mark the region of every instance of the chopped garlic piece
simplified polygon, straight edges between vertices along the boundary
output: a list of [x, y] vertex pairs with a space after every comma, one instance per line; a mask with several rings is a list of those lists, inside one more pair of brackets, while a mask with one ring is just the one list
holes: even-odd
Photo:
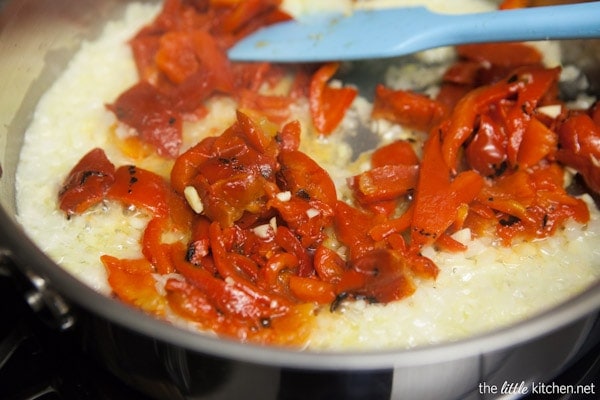
[[267, 239], [272, 236], [272, 228], [270, 224], [265, 224], [257, 226], [251, 230], [260, 238], [263, 239]]
[[284, 192], [280, 192], [276, 194], [277, 199], [283, 202], [285, 202], [291, 200], [291, 193], [290, 191], [286, 191]]
[[200, 214], [203, 212], [204, 208], [202, 201], [196, 189], [192, 186], [187, 186], [184, 190], [184, 196], [190, 206], [196, 214]]
[[274, 232], [276, 233], [277, 231], [277, 222], [276, 217], [272, 217], [269, 222], [269, 224], [273, 231]]
[[307, 215], [309, 219], [313, 218], [319, 215], [320, 214], [319, 210], [318, 210], [314, 208], [310, 208], [306, 211], [306, 215]]
[[558, 105], [552, 105], [542, 106], [537, 108], [537, 111], [551, 118], [555, 118], [559, 116], [561, 112], [562, 108], [561, 105], [556, 104]]

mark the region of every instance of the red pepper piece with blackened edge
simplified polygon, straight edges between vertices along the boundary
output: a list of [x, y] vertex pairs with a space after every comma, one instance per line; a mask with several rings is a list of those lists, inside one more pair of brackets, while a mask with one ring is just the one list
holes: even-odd
[[104, 198], [108, 190], [113, 183], [115, 178], [115, 167], [108, 159], [103, 149], [95, 148], [82, 157], [78, 163], [73, 168], [65, 180], [58, 195], [60, 209], [65, 212], [68, 216], [81, 213], [96, 204], [100, 203]]
[[367, 253], [351, 262], [351, 268], [356, 271], [365, 276], [365, 285], [354, 293], [364, 296], [370, 301], [375, 302], [388, 303], [409, 296], [414, 292], [416, 288], [406, 261], [400, 254], [391, 250], [383, 249], [378, 249]]
[[[250, 283], [233, 276], [229, 282], [213, 275], [203, 268], [195, 266], [185, 260], [185, 250], [178, 246], [174, 246], [172, 255], [175, 268], [189, 282], [206, 294], [209, 300], [223, 314], [258, 322], [261, 318], [267, 318], [273, 315], [283, 314], [292, 303], [278, 295], [270, 294], [257, 288]], [[215, 261], [219, 263], [227, 263], [226, 254], [220, 254]], [[226, 259], [220, 259], [223, 255]]]
[[275, 235], [275, 240], [278, 245], [288, 253], [294, 255], [298, 263], [298, 267], [297, 276], [308, 277], [314, 275], [314, 267], [310, 256], [306, 248], [292, 231], [288, 228], [284, 226], [279, 226]]
[[536, 106], [541, 105], [547, 97], [555, 98], [556, 84], [560, 68], [547, 69], [537, 66], [518, 67], [506, 78], [495, 83], [478, 87], [462, 97], [450, 115], [449, 123], [443, 132], [442, 152], [446, 164], [454, 171], [458, 169], [459, 154], [462, 146], [471, 136], [475, 131], [479, 116], [488, 112], [492, 109], [502, 107], [501, 102], [511, 100], [515, 105], [507, 110], [504, 123], [508, 140], [506, 148], [507, 160], [510, 166], [516, 166], [518, 150], [528, 123]]
[[132, 206], [143, 209], [150, 212], [156, 217], [169, 217], [169, 195], [170, 187], [164, 178], [150, 171], [131, 165], [125, 165], [118, 168], [115, 173], [115, 181], [106, 194], [107, 199], [121, 202], [125, 206]]
[[281, 179], [283, 190], [289, 190], [295, 196], [308, 200], [316, 199], [330, 207], [334, 207], [337, 201], [337, 193], [334, 182], [328, 173], [310, 157], [306, 154], [300, 151], [282, 151], [279, 155], [278, 159], [281, 164], [279, 175]]

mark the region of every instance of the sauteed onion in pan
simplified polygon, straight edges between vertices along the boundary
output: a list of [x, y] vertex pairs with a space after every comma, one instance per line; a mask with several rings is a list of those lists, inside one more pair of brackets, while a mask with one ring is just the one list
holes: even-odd
[[[407, 347], [458, 339], [524, 319], [583, 290], [599, 277], [599, 213], [590, 195], [600, 190], [600, 107], [584, 92], [567, 102], [558, 90], [565, 81], [584, 79], [574, 65], [562, 65], [557, 43], [518, 43], [469, 45], [440, 49], [385, 62], [386, 68], [373, 68], [375, 91], [363, 94], [349, 77], [361, 66], [353, 64], [287, 65], [229, 62], [225, 51], [238, 39], [263, 25], [287, 19], [301, 3], [269, 1], [199, 1], [167, 0], [160, 6], [132, 3], [122, 19], [108, 24], [99, 38], [84, 45], [61, 77], [42, 99], [27, 133], [17, 178], [20, 221], [38, 244], [62, 266], [99, 291], [114, 296], [157, 317], [188, 328], [244, 341], [317, 349]], [[492, 8], [490, 2], [464, 2], [465, 7]]]

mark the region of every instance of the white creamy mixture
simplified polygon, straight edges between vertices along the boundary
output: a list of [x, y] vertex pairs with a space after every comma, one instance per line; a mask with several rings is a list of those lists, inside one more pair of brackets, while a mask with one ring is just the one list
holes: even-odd
[[[309, 348], [322, 349], [406, 347], [457, 339], [523, 319], [560, 302], [580, 291], [600, 277], [600, 216], [590, 201], [591, 220], [585, 227], [572, 223], [552, 238], [505, 248], [492, 247], [485, 239], [471, 240], [469, 230], [458, 232], [454, 237], [469, 246], [465, 253], [445, 253], [426, 248], [423, 252], [441, 268], [437, 281], [423, 281], [414, 295], [401, 301], [386, 305], [368, 305], [362, 302], [345, 303], [341, 311], [335, 313], [321, 312], [317, 319], [317, 327], [310, 339]], [[109, 23], [100, 39], [83, 45], [62, 76], [41, 100], [26, 136], [17, 176], [19, 216], [21, 222], [36, 243], [59, 264], [99, 292], [110, 294], [105, 271], [99, 259], [103, 253], [126, 259], [140, 256], [139, 240], [148, 218], [134, 211], [124, 213], [121, 207], [100, 207], [68, 220], [57, 207], [57, 193], [68, 171], [91, 148], [102, 147], [115, 165], [130, 163], [110, 141], [115, 118], [104, 107], [138, 79], [127, 40], [159, 11], [157, 5], [131, 4], [122, 20]], [[355, 171], [348, 171], [352, 148], [336, 141], [363, 116], [370, 112], [370, 104], [360, 97], [339, 130], [326, 140], [313, 138], [303, 144], [302, 149], [321, 162], [338, 184]], [[413, 63], [392, 68], [381, 80], [394, 87], [435, 89], [435, 82], [442, 70], [439, 64], [419, 65]], [[185, 130], [184, 149], [208, 134], [218, 134], [233, 121], [235, 106], [231, 100], [211, 102], [209, 116], [200, 123], [189, 124]], [[307, 12], [322, 4], [343, 9], [356, 3], [349, 1], [329, 2], [288, 0], [286, 8], [295, 13]], [[433, 8], [451, 6], [452, 10], [490, 10], [491, 3], [472, 0], [457, 2], [431, 1]], [[411, 132], [390, 124], [380, 123], [374, 127], [383, 141], [410, 136]], [[449, 56], [449, 49], [425, 52], [416, 59], [425, 62]], [[165, 167], [159, 159], [151, 157], [138, 165], [165, 174]], [[558, 64], [556, 51], [549, 47], [549, 64]], [[305, 121], [307, 111], [300, 106], [298, 116]], [[375, 1], [364, 0], [357, 3], [359, 8]], [[360, 161], [353, 164], [353, 168], [362, 168]], [[417, 1], [394, 2], [413, 5]]]

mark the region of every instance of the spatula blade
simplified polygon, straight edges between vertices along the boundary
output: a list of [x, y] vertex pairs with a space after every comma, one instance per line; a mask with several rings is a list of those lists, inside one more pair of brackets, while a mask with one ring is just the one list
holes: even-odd
[[499, 41], [518, 41], [531, 40], [600, 38], [600, 1], [586, 3], [496, 11], [471, 14], [437, 14], [423, 7], [414, 7], [368, 10], [356, 10], [349, 15], [335, 14], [315, 14], [298, 21], [291, 21], [264, 28], [244, 39], [229, 51], [229, 59], [241, 61], [307, 62], [380, 58], [404, 55], [431, 48], [450, 45]]
[[346, 60], [387, 57], [411, 53], [417, 50], [410, 41], [398, 41], [403, 32], [427, 31], [428, 20], [434, 20], [436, 15], [423, 7], [366, 10], [356, 10], [350, 15], [332, 13], [316, 14], [308, 16], [301, 20], [291, 20], [264, 28], [237, 43], [229, 52], [230, 59], [238, 61], [246, 61], [261, 60], [277, 62], [315, 62], [331, 60]]

